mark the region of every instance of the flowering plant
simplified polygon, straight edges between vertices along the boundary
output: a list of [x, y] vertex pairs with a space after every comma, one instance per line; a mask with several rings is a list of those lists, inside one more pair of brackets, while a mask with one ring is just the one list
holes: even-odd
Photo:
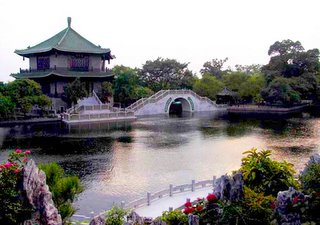
[[28, 156], [31, 154], [30, 150], [22, 151], [21, 149], [17, 149], [10, 153], [7, 161], [0, 164], [0, 202], [3, 204], [0, 204], [0, 224], [17, 224], [23, 221], [31, 216], [32, 207], [24, 197], [25, 196], [22, 189], [23, 169], [24, 165], [29, 161]]

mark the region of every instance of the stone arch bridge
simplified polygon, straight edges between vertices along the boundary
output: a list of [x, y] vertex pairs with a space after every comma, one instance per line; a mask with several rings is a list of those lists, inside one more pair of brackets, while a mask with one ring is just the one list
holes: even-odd
[[197, 94], [191, 90], [162, 90], [147, 98], [143, 98], [135, 102], [125, 109], [128, 111], [133, 111], [136, 116], [148, 115], [163, 114], [169, 114], [170, 109], [171, 105], [177, 102], [181, 105], [183, 112], [197, 112], [214, 111], [218, 110], [223, 107], [217, 105], [215, 102], [206, 97], [202, 97]]

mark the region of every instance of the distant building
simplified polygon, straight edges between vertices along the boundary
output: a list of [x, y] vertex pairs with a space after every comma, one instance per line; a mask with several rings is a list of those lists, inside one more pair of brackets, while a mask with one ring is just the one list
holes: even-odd
[[12, 74], [10, 75], [17, 79], [28, 78], [38, 82], [41, 86], [43, 93], [49, 96], [52, 100], [53, 104], [53, 108], [59, 111], [66, 109], [67, 105], [64, 98], [64, 87], [78, 77], [85, 83], [88, 93], [92, 93], [93, 90], [98, 93], [101, 89], [102, 82], [107, 81], [111, 81], [113, 78], [112, 72], [105, 67], [105, 62], [115, 58], [111, 54], [110, 49], [97, 46], [87, 40], [71, 28], [71, 18], [68, 16], [68, 27], [47, 40], [44, 41], [32, 47], [22, 50], [15, 50], [15, 53], [24, 57], [29, 58], [29, 69], [20, 69], [20, 73]]

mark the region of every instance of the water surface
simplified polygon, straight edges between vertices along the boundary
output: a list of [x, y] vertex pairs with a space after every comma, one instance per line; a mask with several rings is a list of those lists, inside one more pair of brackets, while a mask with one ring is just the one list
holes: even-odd
[[5, 159], [9, 151], [16, 148], [30, 149], [33, 157], [37, 163], [57, 162], [69, 173], [79, 175], [85, 187], [85, 191], [78, 198], [76, 205], [79, 209], [78, 214], [90, 215], [109, 208], [115, 202], [130, 201], [146, 195], [147, 191], [154, 192], [166, 188], [171, 184], [177, 185], [191, 182], [192, 179], [200, 180], [209, 179], [229, 172], [238, 169], [241, 163], [242, 152], [254, 147], [260, 149], [272, 149], [274, 159], [281, 160], [285, 159], [295, 165], [296, 170], [301, 170], [311, 154], [319, 152], [320, 122], [320, 117], [313, 113], [303, 113], [291, 117], [259, 118], [252, 118], [232, 117], [224, 113], [188, 115], [181, 117], [170, 117], [166, 116], [142, 118], [134, 122], [103, 123], [80, 125], [68, 127], [60, 123], [26, 125], [0, 128], [1, 162]]

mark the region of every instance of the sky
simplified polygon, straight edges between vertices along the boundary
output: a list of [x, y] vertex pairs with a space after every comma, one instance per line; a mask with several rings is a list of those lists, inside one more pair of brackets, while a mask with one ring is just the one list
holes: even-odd
[[133, 67], [141, 67], [148, 60], [154, 60], [158, 57], [176, 59], [180, 62], [189, 62], [188, 68], [198, 74], [204, 63], [214, 58], [222, 59], [228, 57], [226, 66], [258, 64], [265, 64], [269, 62], [268, 49], [274, 42], [288, 39], [301, 42], [305, 49], [320, 48], [320, 0], [314, 0], [172, 0], [62, 0], [30, 0], [26, 1], [16, 0], [0, 0], [0, 81], [10, 81], [14, 79], [9, 74], [18, 72], [20, 68], [28, 68], [28, 61], [14, 53], [14, 49], [23, 49], [37, 44], [49, 38], [67, 27], [67, 17], [72, 17], [71, 27], [91, 42], [104, 48], [110, 48], [112, 53], [116, 57], [109, 66], [122, 65]]

